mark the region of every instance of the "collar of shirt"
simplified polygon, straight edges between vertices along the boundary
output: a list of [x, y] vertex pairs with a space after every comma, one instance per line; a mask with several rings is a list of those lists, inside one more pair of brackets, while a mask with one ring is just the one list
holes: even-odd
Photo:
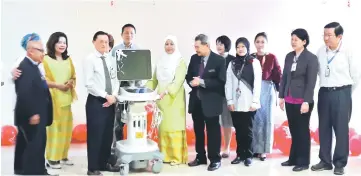
[[121, 43], [124, 49], [132, 49], [133, 48], [133, 44], [131, 43], [128, 45], [127, 46], [124, 42], [122, 43]]
[[39, 66], [39, 63], [31, 59], [31, 58], [27, 56], [25, 57], [33, 63], [33, 64], [37, 66], [38, 64]]
[[206, 56], [204, 56], [202, 57], [204, 61], [204, 63], [208, 63], [207, 62], [209, 58], [210, 54]]
[[95, 52], [95, 56], [99, 58], [102, 56], [107, 57], [108, 55], [108, 53], [101, 54], [100, 52], [96, 50]]
[[225, 52], [223, 55], [224, 59], [225, 58], [230, 54], [227, 52]]

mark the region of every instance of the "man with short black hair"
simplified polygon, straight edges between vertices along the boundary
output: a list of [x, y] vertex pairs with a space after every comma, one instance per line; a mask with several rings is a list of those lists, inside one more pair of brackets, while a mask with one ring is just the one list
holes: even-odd
[[[344, 175], [344, 168], [347, 164], [349, 152], [349, 122], [351, 117], [352, 105], [352, 94], [360, 80], [361, 73], [358, 68], [357, 59], [353, 57], [352, 52], [342, 40], [344, 31], [341, 25], [336, 22], [328, 23], [324, 28], [324, 39], [325, 45], [320, 48], [317, 55], [319, 60], [320, 66], [319, 70], [320, 86], [318, 97], [319, 134], [320, 138], [320, 146], [319, 157], [321, 161], [317, 164], [311, 167], [312, 171], [331, 170], [333, 169], [332, 163], [335, 167], [334, 174], [339, 175]], [[336, 145], [333, 157], [331, 157], [332, 137], [332, 130], [334, 130], [336, 141]]]
[[[132, 24], [125, 24], [122, 28], [122, 32], [121, 34], [123, 41], [112, 49], [111, 53], [113, 57], [116, 57], [116, 51], [120, 49], [123, 50], [135, 50], [140, 48], [137, 45], [133, 43], [133, 39], [135, 38], [136, 30], [135, 26]], [[127, 107], [123, 104], [119, 104], [116, 108], [116, 116], [114, 128], [115, 139], [114, 140], [113, 147], [115, 147], [115, 142], [124, 139], [123, 128], [124, 124], [121, 120], [121, 117], [122, 111]], [[131, 82], [129, 81], [121, 81], [120, 83], [120, 87], [125, 87], [130, 86]], [[135, 86], [140, 86], [142, 85], [142, 81], [134, 81]]]

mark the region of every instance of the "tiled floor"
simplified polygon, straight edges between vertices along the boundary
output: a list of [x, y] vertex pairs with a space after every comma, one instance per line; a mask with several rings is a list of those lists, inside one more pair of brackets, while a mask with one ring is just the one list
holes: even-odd
[[[205, 166], [201, 166], [194, 168], [190, 168], [185, 165], [173, 166], [165, 165], [161, 173], [156, 175], [173, 176], [197, 176], [205, 174], [209, 176], [284, 176], [292, 175], [305, 176], [311, 175], [318, 176], [333, 176], [333, 171], [313, 172], [309, 170], [298, 173], [292, 172], [290, 167], [281, 167], [279, 164], [288, 158], [276, 152], [267, 160], [263, 162], [255, 160], [251, 167], [246, 167], [242, 164], [238, 165], [231, 165], [230, 162], [234, 155], [229, 159], [222, 160], [222, 166], [219, 170], [212, 172], [207, 171]], [[85, 175], [87, 170], [87, 164], [86, 149], [85, 145], [72, 145], [70, 152], [70, 158], [74, 161], [75, 165], [73, 166], [64, 167], [60, 170], [49, 170], [49, 173], [54, 173], [62, 175]], [[14, 147], [1, 147], [1, 175], [12, 175], [13, 171], [13, 161]], [[349, 163], [346, 169], [346, 176], [361, 176], [361, 157], [349, 157]], [[312, 163], [318, 163], [318, 147], [314, 146], [312, 149]], [[153, 175], [151, 172], [133, 172], [129, 175]], [[194, 150], [190, 148], [190, 161], [195, 155]], [[119, 173], [102, 173], [105, 175], [119, 175]]]

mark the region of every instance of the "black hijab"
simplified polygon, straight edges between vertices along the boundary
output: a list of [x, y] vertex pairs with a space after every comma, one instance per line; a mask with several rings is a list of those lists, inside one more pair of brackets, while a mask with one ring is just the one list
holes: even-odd
[[238, 53], [236, 54], [236, 58], [232, 61], [233, 67], [233, 71], [237, 78], [240, 79], [242, 66], [245, 64], [250, 64], [249, 60], [253, 58], [251, 57], [250, 56], [250, 45], [249, 41], [246, 38], [242, 37], [238, 39], [237, 39], [235, 47], [237, 48], [238, 44], [242, 43], [246, 47], [247, 51], [246, 55], [242, 56], [238, 55]]

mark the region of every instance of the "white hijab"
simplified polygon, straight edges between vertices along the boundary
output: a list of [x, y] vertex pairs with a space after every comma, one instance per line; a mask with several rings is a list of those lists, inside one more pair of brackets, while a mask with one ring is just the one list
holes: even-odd
[[177, 38], [174, 36], [169, 35], [165, 38], [163, 46], [165, 44], [167, 40], [171, 40], [173, 43], [175, 48], [173, 53], [169, 54], [164, 51], [164, 52], [163, 56], [159, 60], [156, 67], [156, 73], [157, 79], [160, 84], [170, 84], [174, 79], [176, 72], [176, 70], [182, 58], [178, 48]]

